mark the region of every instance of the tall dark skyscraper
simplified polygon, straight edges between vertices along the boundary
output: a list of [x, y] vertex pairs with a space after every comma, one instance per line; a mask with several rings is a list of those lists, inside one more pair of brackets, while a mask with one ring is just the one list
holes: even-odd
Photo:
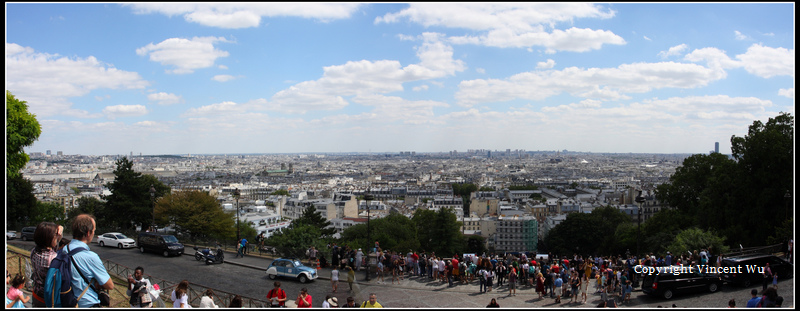
[[715, 147], [714, 149], [715, 153], [719, 153], [719, 142], [715, 142]]

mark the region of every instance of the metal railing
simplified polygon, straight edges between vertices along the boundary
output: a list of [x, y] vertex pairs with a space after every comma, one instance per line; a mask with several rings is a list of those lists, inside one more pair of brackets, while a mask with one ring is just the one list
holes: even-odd
[[[213, 301], [221, 307], [225, 307], [229, 306], [231, 301], [237, 294], [190, 282], [189, 285], [189, 295], [190, 299], [189, 304], [195, 307], [199, 307], [201, 298], [206, 289], [210, 289], [214, 291]], [[158, 284], [161, 291], [160, 297], [162, 301], [169, 301], [172, 291], [179, 283], [154, 277], [145, 273], [145, 277], [149, 279], [152, 285]], [[109, 274], [123, 280], [127, 280], [127, 275], [132, 275], [135, 269], [107, 260], [103, 260], [103, 264]], [[11, 253], [11, 258], [7, 258], [8, 262], [16, 259], [18, 266], [25, 274], [29, 280], [31, 272], [30, 265], [30, 254], [22, 253], [12, 249], [8, 249], [7, 252]], [[271, 307], [267, 301], [240, 295], [242, 299], [243, 307], [254, 308], [260, 308]], [[122, 284], [115, 282], [115, 286], [114, 291], [118, 293], [123, 297], [128, 297], [126, 293], [119, 289], [123, 288], [127, 289], [127, 283]], [[129, 307], [128, 301], [112, 301], [112, 307], [119, 307], [124, 308]]]
[[727, 253], [723, 254], [724, 257], [728, 257], [739, 256], [754, 254], [774, 254], [780, 252], [783, 244], [773, 244], [775, 245], [763, 246], [758, 246], [754, 247], [742, 248], [738, 250], [733, 250]]

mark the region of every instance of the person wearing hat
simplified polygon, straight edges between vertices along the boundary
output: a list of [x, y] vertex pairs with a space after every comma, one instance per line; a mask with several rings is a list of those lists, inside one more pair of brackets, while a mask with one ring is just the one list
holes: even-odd
[[671, 266], [672, 264], [672, 258], [673, 258], [670, 252], [668, 251], [665, 253], [667, 254], [665, 258], [665, 266]]
[[324, 300], [322, 304], [322, 308], [334, 308], [338, 307], [338, 301], [336, 297], [332, 297], [331, 295], [327, 295], [325, 300]]

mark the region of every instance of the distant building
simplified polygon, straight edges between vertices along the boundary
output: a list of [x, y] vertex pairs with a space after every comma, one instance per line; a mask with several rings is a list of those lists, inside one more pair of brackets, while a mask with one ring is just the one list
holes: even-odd
[[494, 236], [494, 248], [497, 253], [510, 252], [526, 252], [537, 253], [538, 238], [539, 234], [538, 229], [538, 221], [532, 216], [520, 216], [504, 217], [500, 216], [497, 220], [496, 232]]

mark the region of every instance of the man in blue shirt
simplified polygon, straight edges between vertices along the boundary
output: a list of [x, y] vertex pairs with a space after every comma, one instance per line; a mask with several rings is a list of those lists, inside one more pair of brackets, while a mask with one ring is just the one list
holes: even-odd
[[560, 297], [561, 299], [562, 291], [563, 281], [560, 276], [556, 275], [556, 278], [554, 282], [555, 292], [556, 296], [555, 301], [556, 303], [560, 303], [561, 301]]
[[[97, 293], [94, 289], [104, 289], [111, 290], [114, 288], [114, 284], [98, 255], [90, 250], [89, 245], [95, 236], [96, 223], [92, 215], [85, 214], [81, 214], [74, 219], [72, 225], [73, 240], [65, 247], [60, 251], [67, 252], [70, 250], [82, 247], [87, 250], [76, 253], [72, 258], [75, 264], [71, 266], [72, 272], [72, 281], [71, 281], [76, 299], [89, 286], [81, 275], [81, 272], [90, 282], [94, 279], [94, 288], [89, 288], [78, 302], [78, 307], [82, 308], [95, 307], [99, 307], [100, 301]], [[76, 270], [76, 266], [80, 269], [80, 273]]]
[[752, 289], [751, 292], [752, 298], [749, 300], [748, 301], [746, 305], [747, 308], [756, 308], [759, 303], [761, 299], [761, 297], [758, 297], [758, 290], [756, 289]]

